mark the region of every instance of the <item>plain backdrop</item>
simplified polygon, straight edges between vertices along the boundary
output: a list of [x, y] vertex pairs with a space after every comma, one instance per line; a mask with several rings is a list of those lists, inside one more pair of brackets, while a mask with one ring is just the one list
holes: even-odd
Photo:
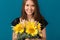
[[[40, 8], [41, 13], [45, 18], [48, 22], [48, 26], [47, 24], [46, 29], [47, 40], [60, 40], [60, 0], [38, 0], [39, 6], [39, 10]], [[12, 30], [11, 25], [12, 27], [11, 23], [14, 19], [20, 16], [21, 16], [21, 15], [22, 1], [24, 0], [0, 0], [0, 40], [12, 40]]]

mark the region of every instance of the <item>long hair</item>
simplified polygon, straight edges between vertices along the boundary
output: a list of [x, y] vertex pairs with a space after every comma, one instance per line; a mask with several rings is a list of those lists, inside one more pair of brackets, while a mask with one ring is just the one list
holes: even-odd
[[[35, 5], [35, 10], [33, 16], [34, 20], [37, 21], [41, 22], [43, 25], [44, 23], [43, 19], [44, 20], [45, 20], [43, 16], [41, 14], [39, 9], [38, 2], [37, 0], [32, 0]], [[22, 13], [21, 18], [27, 20], [27, 15], [24, 9], [25, 5], [25, 4], [27, 0], [23, 0], [22, 11]]]

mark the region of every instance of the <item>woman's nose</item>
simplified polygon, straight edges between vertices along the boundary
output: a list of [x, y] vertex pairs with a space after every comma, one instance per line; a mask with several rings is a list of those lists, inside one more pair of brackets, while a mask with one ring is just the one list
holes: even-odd
[[29, 6], [30, 11], [31, 10], [31, 6]]

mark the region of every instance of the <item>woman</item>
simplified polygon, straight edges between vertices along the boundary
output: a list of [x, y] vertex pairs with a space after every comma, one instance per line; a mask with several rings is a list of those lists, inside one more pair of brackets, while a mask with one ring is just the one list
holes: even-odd
[[[14, 26], [23, 20], [27, 20], [28, 21], [32, 19], [35, 21], [39, 21], [40, 22], [42, 27], [41, 28], [43, 37], [42, 35], [42, 38], [39, 39], [44, 40], [46, 40], [46, 28], [45, 28], [48, 23], [47, 22], [41, 14], [40, 14], [38, 5], [37, 0], [23, 0], [22, 13], [21, 17], [17, 18], [14, 20], [13, 19], [12, 25]], [[12, 40], [17, 40], [17, 34], [16, 34], [13, 32]], [[28, 40], [30, 39], [25, 39]], [[33, 40], [34, 40], [34, 39], [33, 38]]]

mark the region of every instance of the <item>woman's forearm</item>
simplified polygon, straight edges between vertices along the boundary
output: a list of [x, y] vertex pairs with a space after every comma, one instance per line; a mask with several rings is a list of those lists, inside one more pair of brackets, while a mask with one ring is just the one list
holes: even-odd
[[41, 40], [45, 40], [47, 39], [43, 37]]
[[17, 40], [17, 34], [13, 32], [12, 39], [13, 40]]

